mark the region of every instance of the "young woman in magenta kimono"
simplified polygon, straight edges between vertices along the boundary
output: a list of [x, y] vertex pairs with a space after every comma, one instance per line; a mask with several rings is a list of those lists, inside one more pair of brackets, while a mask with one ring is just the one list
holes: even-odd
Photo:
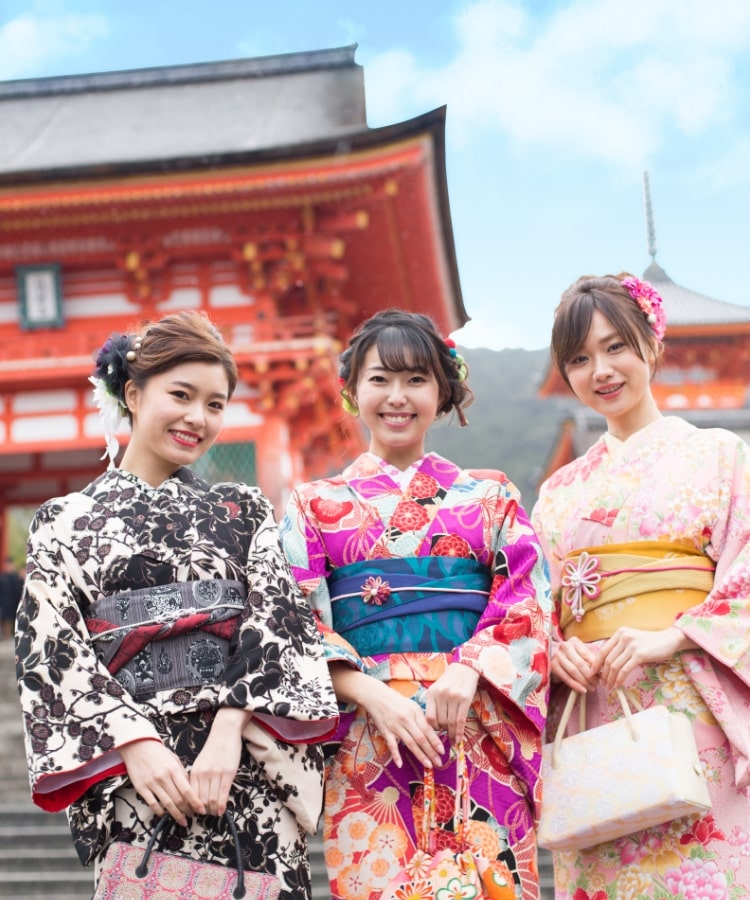
[[[613, 688], [625, 686], [646, 707], [661, 703], [691, 719], [713, 802], [710, 813], [686, 817], [581, 852], [555, 853], [556, 897], [562, 900], [603, 900], [607, 897], [736, 900], [750, 896], [750, 808], [748, 798], [750, 739], [750, 608], [750, 454], [747, 444], [724, 429], [698, 429], [677, 416], [662, 416], [652, 396], [651, 382], [660, 357], [666, 324], [660, 296], [648, 283], [623, 273], [616, 277], [582, 277], [563, 294], [552, 331], [552, 356], [564, 380], [581, 401], [606, 418], [606, 433], [581, 457], [556, 472], [543, 485], [532, 516], [550, 564], [561, 628], [553, 643], [552, 668], [554, 687], [550, 732], [569, 689], [587, 693], [587, 727], [612, 720], [619, 712]], [[627, 573], [626, 581], [608, 573]]]
[[326, 778], [324, 843], [333, 898], [378, 898], [397, 870], [417, 858], [417, 824], [421, 819], [425, 767], [433, 767], [437, 791], [440, 848], [457, 846], [451, 823], [457, 764], [451, 751], [462, 738], [468, 763], [471, 809], [468, 837], [475, 850], [494, 864], [508, 899], [527, 900], [538, 897], [535, 826], [538, 811], [541, 740], [546, 714], [551, 604], [542, 554], [516, 489], [502, 472], [471, 473], [424, 449], [426, 434], [436, 418], [454, 411], [465, 425], [463, 409], [472, 396], [467, 386], [465, 361], [424, 316], [389, 309], [363, 323], [342, 355], [340, 372], [345, 409], [360, 417], [370, 434], [370, 448], [339, 475], [296, 488], [282, 526], [282, 543], [294, 573], [318, 617], [336, 693], [345, 711]]
[[[33, 800], [46, 811], [67, 809], [76, 848], [83, 864], [99, 864], [113, 840], [145, 845], [157, 818], [168, 812], [179, 825], [170, 832], [168, 850], [229, 865], [234, 858], [232, 838], [215, 817], [230, 808], [239, 832], [245, 867], [278, 876], [286, 900], [307, 900], [311, 890], [305, 830], [315, 830], [322, 800], [323, 747], [310, 745], [336, 728], [337, 706], [315, 622], [297, 588], [281, 550], [271, 506], [257, 488], [231, 483], [209, 485], [187, 469], [214, 444], [237, 380], [235, 361], [209, 320], [196, 312], [169, 315], [138, 334], [114, 336], [101, 349], [93, 382], [108, 434], [109, 470], [79, 492], [50, 500], [40, 507], [30, 529], [26, 586], [17, 621], [17, 664]], [[133, 432], [118, 469], [114, 466], [120, 417], [128, 416]]]

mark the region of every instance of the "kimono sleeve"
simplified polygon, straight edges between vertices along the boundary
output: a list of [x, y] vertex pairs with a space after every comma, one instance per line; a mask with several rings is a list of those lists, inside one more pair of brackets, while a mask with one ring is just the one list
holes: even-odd
[[719, 454], [719, 492], [708, 552], [716, 559], [716, 567], [713, 588], [701, 604], [681, 615], [676, 622], [677, 626], [715, 660], [732, 672], [740, 682], [750, 687], [750, 448], [742, 441], [733, 437], [732, 445], [721, 442], [715, 451]]
[[221, 704], [252, 710], [253, 718], [275, 737], [288, 743], [321, 741], [335, 729], [338, 717], [337, 705], [319, 635], [307, 601], [300, 592], [281, 548], [278, 529], [269, 502], [256, 490], [244, 502], [244, 515], [251, 520], [251, 536], [245, 566], [248, 595], [237, 638], [236, 648], [227, 664], [224, 684], [219, 697]]
[[518, 490], [506, 479], [496, 485], [492, 537], [493, 578], [487, 607], [481, 616], [475, 634], [454, 652], [454, 660], [476, 669], [493, 690], [504, 698], [503, 705], [516, 710], [541, 734], [545, 726], [549, 681], [549, 645], [552, 610], [546, 564], [537, 538], [521, 505]]
[[336, 661], [347, 662], [362, 671], [367, 671], [364, 662], [353, 646], [333, 630], [331, 604], [326, 578], [330, 573], [325, 545], [306, 498], [308, 486], [303, 486], [293, 491], [281, 527], [282, 546], [296, 580], [311, 605], [322, 638], [326, 658], [329, 662]]
[[675, 623], [701, 650], [681, 653], [683, 663], [726, 736], [735, 772], [736, 787], [746, 789], [750, 783], [750, 734], [747, 727], [750, 709], [750, 451], [746, 444], [732, 436], [733, 444], [730, 453], [724, 440], [716, 449], [719, 456], [719, 468], [724, 476], [718, 479], [717, 513], [713, 523], [710, 543], [706, 549], [717, 560], [713, 588], [701, 604], [682, 614]]
[[62, 500], [41, 507], [32, 523], [27, 548], [27, 578], [17, 617], [16, 638], [17, 674], [21, 702], [30, 781], [34, 803], [49, 811], [58, 811], [78, 799], [91, 784], [126, 771], [116, 748], [140, 739], [160, 739], [153, 725], [114, 677], [99, 662], [92, 647], [82, 612], [71, 587], [80, 571], [71, 547], [66, 544]]

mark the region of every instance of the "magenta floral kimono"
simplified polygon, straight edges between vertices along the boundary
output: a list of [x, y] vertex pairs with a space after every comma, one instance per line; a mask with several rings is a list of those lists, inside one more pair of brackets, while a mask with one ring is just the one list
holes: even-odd
[[[614, 548], [673, 547], [673, 556], [690, 554], [691, 566], [701, 561], [710, 571], [704, 592], [693, 594], [677, 570], [671, 587], [652, 597], [651, 607], [638, 604], [642, 597], [625, 595], [615, 603], [585, 613], [580, 626], [596, 629], [610, 617], [625, 615], [620, 624], [654, 630], [675, 623], [700, 649], [684, 651], [663, 662], [638, 667], [626, 683], [645, 708], [659, 702], [691, 719], [712, 798], [712, 811], [676, 820], [584, 851], [555, 853], [556, 897], [560, 900], [605, 900], [609, 898], [665, 898], [733, 900], [750, 897], [750, 602], [750, 449], [735, 435], [722, 429], [698, 429], [678, 417], [664, 417], [622, 442], [606, 433], [583, 456], [556, 472], [542, 487], [532, 518], [548, 557], [560, 615], [566, 617], [565, 565], [567, 555], [589, 547], [588, 566]], [[618, 703], [602, 689], [588, 696], [587, 727], [610, 720], [618, 714]], [[552, 731], [568, 687], [555, 686], [549, 726]], [[662, 625], [647, 624], [657, 601], [670, 609]]]
[[[527, 900], [538, 897], [535, 827], [538, 812], [541, 741], [547, 709], [548, 641], [551, 611], [545, 567], [538, 543], [514, 487], [501, 472], [470, 473], [431, 453], [402, 473], [370, 454], [363, 454], [339, 476], [301, 486], [293, 494], [281, 529], [282, 543], [294, 573], [319, 620], [328, 659], [345, 661], [423, 705], [425, 690], [456, 660], [476, 670], [482, 676], [464, 736], [471, 796], [470, 843], [506, 873], [510, 897]], [[402, 770], [395, 767], [383, 739], [362, 708], [350, 707], [344, 715], [327, 773], [324, 836], [331, 891], [333, 898], [377, 898], [398, 869], [415, 857], [424, 778], [423, 766], [406, 751]], [[443, 765], [436, 770], [440, 846], [456, 846], [452, 823], [456, 769], [448, 747]]]

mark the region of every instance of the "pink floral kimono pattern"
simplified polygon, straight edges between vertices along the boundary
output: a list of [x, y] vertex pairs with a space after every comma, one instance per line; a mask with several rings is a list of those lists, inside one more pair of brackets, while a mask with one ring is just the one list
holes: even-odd
[[[710, 813], [688, 817], [583, 851], [555, 854], [556, 897], [560, 900], [604, 900], [610, 898], [736, 899], [750, 897], [750, 809], [748, 796], [750, 745], [750, 449], [735, 435], [722, 429], [698, 429], [678, 417], [664, 417], [622, 442], [605, 433], [582, 457], [555, 473], [542, 487], [532, 518], [550, 563], [552, 587], [559, 597], [562, 561], [569, 552], [586, 547], [642, 541], [683, 542], [716, 561], [713, 588], [703, 602], [678, 616], [676, 623], [701, 649], [682, 652], [662, 663], [642, 666], [626, 684], [646, 707], [659, 703], [686, 714], [692, 721], [712, 799]], [[601, 690], [589, 696], [587, 726], [591, 727], [616, 717], [618, 705]], [[568, 688], [559, 685], [554, 689], [548, 730], [553, 730]]]
[[[548, 645], [551, 611], [546, 571], [539, 545], [520, 504], [517, 489], [499, 472], [473, 474], [432, 453], [423, 458], [407, 480], [372, 455], [364, 454], [339, 476], [304, 485], [293, 493], [281, 530], [283, 546], [295, 575], [319, 620], [328, 659], [346, 661], [423, 705], [424, 693], [452, 661], [461, 661], [482, 675], [465, 735], [471, 802], [470, 841], [479, 852], [505, 869], [512, 900], [532, 900], [539, 896], [535, 833], [538, 803], [541, 738], [547, 711]], [[424, 780], [422, 765], [406, 751], [403, 769], [396, 769], [384, 741], [362, 708], [350, 707], [344, 714], [327, 772], [324, 829], [326, 859], [333, 898], [377, 898], [399, 868], [415, 856]], [[328, 580], [337, 569], [366, 560], [373, 564], [440, 556], [474, 560], [487, 570], [487, 593], [469, 639], [445, 652], [389, 652], [360, 655], [352, 644], [334, 630]], [[440, 847], [455, 846], [452, 819], [456, 779], [455, 762], [446, 754], [444, 765], [435, 772]], [[383, 603], [384, 579], [371, 577], [362, 588], [366, 605]], [[421, 635], [425, 619], [418, 614], [408, 617]], [[384, 630], [397, 627], [385, 621]]]

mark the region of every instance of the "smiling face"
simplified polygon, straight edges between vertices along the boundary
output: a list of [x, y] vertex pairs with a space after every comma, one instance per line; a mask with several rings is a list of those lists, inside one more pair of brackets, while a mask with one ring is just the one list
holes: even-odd
[[121, 467], [156, 487], [182, 466], [195, 462], [213, 445], [221, 429], [229, 393], [229, 385], [226, 371], [221, 364], [193, 362], [179, 365], [164, 372], [150, 377], [143, 388], [138, 388], [131, 380], [125, 386], [125, 398], [132, 417], [132, 436], [123, 457]]
[[643, 359], [625, 342], [612, 323], [598, 310], [594, 310], [586, 340], [564, 364], [565, 376], [578, 399], [606, 418], [609, 432], [622, 440], [659, 418], [660, 414], [652, 395], [650, 386], [655, 358], [652, 348], [644, 348]]
[[383, 366], [376, 346], [372, 346], [365, 355], [354, 397], [362, 420], [370, 432], [370, 451], [403, 470], [423, 455], [426, 432], [437, 416], [439, 397], [438, 384], [433, 374], [409, 369], [390, 371]]

